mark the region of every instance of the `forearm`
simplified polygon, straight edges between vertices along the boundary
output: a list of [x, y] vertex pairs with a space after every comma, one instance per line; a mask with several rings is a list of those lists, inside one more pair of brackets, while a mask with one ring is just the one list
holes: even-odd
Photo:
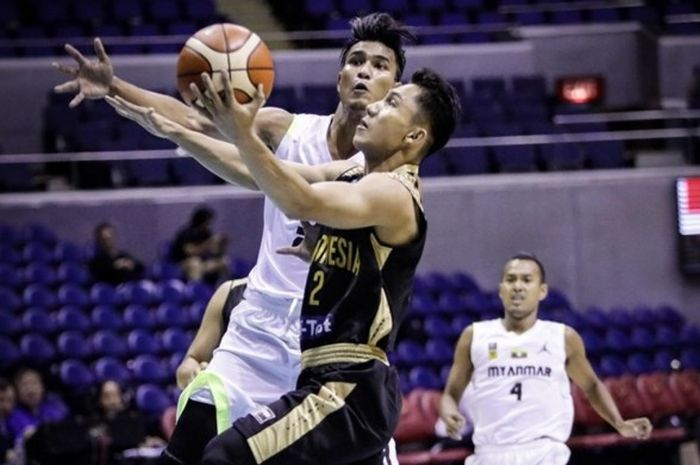
[[459, 398], [456, 399], [453, 394], [451, 394], [446, 390], [443, 394], [441, 398], [440, 407], [440, 415], [445, 416], [455, 413], [459, 413]]
[[185, 128], [184, 127], [170, 134], [169, 138], [189, 153], [203, 166], [226, 181], [256, 191], [258, 187], [242, 159], [238, 148], [234, 145]]
[[251, 132], [238, 138], [238, 145], [241, 157], [245, 163], [251, 175], [261, 190], [290, 218], [310, 219], [307, 214], [314, 198], [313, 192], [308, 181], [291, 166], [278, 161], [270, 150], [255, 133]]
[[162, 94], [144, 89], [114, 76], [109, 89], [109, 94], [113, 96], [117, 95], [134, 104], [145, 107], [153, 107], [155, 111], [184, 126], [189, 127], [187, 117], [193, 110], [182, 102], [168, 95]]
[[591, 405], [600, 416], [607, 422], [616, 429], [618, 429], [623, 421], [618, 409], [611, 395], [603, 383], [598, 379], [591, 388], [585, 391], [585, 393]]

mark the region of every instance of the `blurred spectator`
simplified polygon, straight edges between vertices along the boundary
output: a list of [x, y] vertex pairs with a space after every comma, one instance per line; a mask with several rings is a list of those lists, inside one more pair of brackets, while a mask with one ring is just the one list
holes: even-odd
[[107, 380], [100, 385], [97, 395], [97, 405], [96, 414], [92, 421], [91, 436], [104, 438], [109, 446], [109, 463], [115, 463], [118, 454], [125, 450], [139, 447], [162, 448], [165, 444], [164, 440], [157, 436], [158, 426], [157, 422], [151, 422], [137, 411], [129, 407], [129, 402], [119, 383], [113, 380]]
[[0, 464], [12, 462], [14, 458], [13, 456], [14, 438], [11, 432], [9, 424], [9, 417], [15, 405], [15, 392], [13, 386], [4, 378], [0, 378]]
[[225, 251], [228, 245], [228, 238], [222, 234], [215, 234], [211, 228], [215, 215], [214, 211], [205, 207], [201, 207], [194, 210], [188, 224], [179, 230], [171, 246], [170, 259], [174, 262], [179, 264], [188, 280], [204, 280], [213, 284], [225, 278], [228, 272], [228, 262]]
[[144, 268], [143, 264], [132, 256], [127, 252], [118, 248], [116, 238], [116, 232], [113, 226], [106, 221], [97, 225], [94, 231], [95, 251], [94, 255], [89, 262], [89, 267], [93, 276], [96, 281], [106, 282], [116, 284], [132, 280], [140, 279], [143, 275]]
[[42, 378], [39, 372], [30, 368], [22, 368], [16, 374], [13, 380], [18, 402], [10, 414], [8, 421], [10, 433], [15, 439], [14, 460], [18, 463], [23, 463], [23, 446], [34, 434], [39, 426], [46, 423], [62, 421], [69, 413], [67, 406], [57, 395], [46, 392]]

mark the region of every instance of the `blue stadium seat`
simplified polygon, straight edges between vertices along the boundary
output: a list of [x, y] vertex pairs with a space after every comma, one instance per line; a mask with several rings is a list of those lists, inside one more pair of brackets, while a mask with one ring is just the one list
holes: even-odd
[[60, 363], [59, 370], [59, 377], [63, 385], [75, 391], [84, 392], [89, 390], [93, 387], [95, 379], [91, 371], [84, 362], [74, 359], [68, 359]]
[[53, 248], [57, 241], [55, 233], [45, 225], [41, 223], [29, 223], [23, 227], [20, 234], [25, 243], [34, 243], [41, 244], [47, 247]]
[[70, 15], [68, 2], [51, 0], [34, 0], [32, 11], [34, 14], [34, 18], [39, 24], [46, 25], [50, 25], [60, 23], [64, 23], [68, 21]]
[[73, 9], [73, 19], [79, 21], [84, 24], [89, 24], [95, 22], [101, 22], [104, 15], [101, 2], [81, 2], [79, 7]]
[[567, 310], [572, 308], [566, 296], [562, 292], [555, 288], [550, 287], [547, 296], [541, 303], [543, 307], [554, 310]]
[[657, 348], [668, 349], [672, 349], [679, 348], [680, 344], [677, 331], [672, 327], [668, 325], [663, 325], [656, 328], [655, 335], [655, 345]]
[[49, 334], [55, 332], [56, 326], [51, 314], [43, 308], [31, 307], [26, 310], [22, 315], [22, 324], [23, 328], [26, 333]]
[[170, 375], [166, 368], [160, 360], [152, 355], [148, 354], [140, 355], [129, 361], [128, 366], [130, 370], [132, 379], [137, 382], [146, 383], [160, 383], [166, 380]]
[[73, 262], [64, 262], [59, 267], [57, 273], [57, 277], [60, 282], [82, 286], [86, 284], [90, 278], [88, 271], [84, 265]]
[[185, 308], [180, 304], [164, 302], [155, 309], [155, 321], [156, 325], [162, 328], [172, 327], [177, 328], [184, 328], [189, 326], [190, 318]]
[[378, 10], [387, 12], [394, 15], [402, 14], [410, 10], [410, 8], [408, 0], [379, 0], [377, 8]]
[[93, 354], [98, 357], [112, 357], [119, 358], [125, 356], [128, 351], [127, 345], [123, 338], [114, 331], [112, 330], [98, 330], [90, 338]]
[[181, 268], [176, 264], [166, 260], [156, 260], [151, 266], [149, 272], [149, 277], [155, 281], [176, 280], [181, 280], [183, 276]]
[[0, 286], [0, 310], [9, 311], [15, 311], [21, 307], [22, 303], [20, 298], [14, 290], [8, 287], [4, 286]]
[[156, 327], [156, 320], [155, 316], [146, 306], [139, 304], [129, 304], [124, 311], [124, 321], [126, 329], [150, 329]]
[[668, 373], [674, 369], [674, 364], [680, 364], [680, 362], [676, 356], [671, 351], [663, 350], [654, 354], [653, 363], [654, 370], [656, 371]]
[[92, 325], [89, 318], [86, 315], [80, 308], [73, 306], [64, 306], [58, 310], [58, 311], [55, 315], [55, 323], [58, 331], [74, 331], [85, 332], [89, 330]]
[[66, 262], [77, 263], [81, 263], [85, 258], [84, 250], [76, 244], [71, 242], [61, 242], [57, 244], [54, 250], [54, 258], [57, 262], [61, 263]]
[[622, 141], [599, 141], [595, 142], [588, 142], [582, 143], [587, 158], [592, 168], [604, 169], [619, 168], [625, 166], [624, 145]]
[[437, 316], [429, 316], [425, 318], [424, 327], [424, 331], [430, 338], [441, 339], [449, 339], [453, 337], [454, 331], [447, 319]]
[[97, 305], [92, 310], [90, 316], [93, 327], [97, 330], [101, 330], [118, 331], [124, 327], [124, 322], [121, 314], [117, 312], [114, 308], [108, 305]]
[[57, 346], [59, 355], [64, 358], [79, 359], [87, 359], [92, 353], [89, 341], [83, 334], [77, 331], [66, 331], [59, 334], [57, 340]]
[[680, 358], [681, 366], [684, 370], [700, 370], [700, 350], [692, 349], [686, 349], [681, 352]]
[[0, 309], [0, 336], [7, 336], [11, 337], [16, 335], [21, 332], [22, 328], [22, 323], [20, 318], [15, 314], [10, 311]]
[[551, 12], [550, 19], [552, 24], [578, 24], [583, 22], [583, 16], [581, 10], [560, 10]]
[[37, 262], [44, 263], [50, 263], [53, 258], [53, 254], [49, 245], [38, 242], [27, 242], [22, 251], [22, 258], [25, 263], [33, 263]]
[[21, 353], [19, 347], [10, 339], [0, 335], [0, 370], [6, 372], [16, 366], [21, 359]]
[[468, 294], [479, 291], [479, 287], [477, 283], [473, 277], [469, 274], [465, 272], [455, 272], [448, 276], [450, 283], [451, 289], [456, 292], [462, 294]]
[[587, 352], [593, 356], [597, 356], [604, 352], [606, 347], [605, 342], [601, 336], [596, 332], [592, 330], [585, 330], [581, 332], [581, 336], [584, 342]]
[[[138, 160], [126, 160], [124, 164], [129, 185], [137, 186], [163, 186], [171, 184], [169, 169], [169, 161], [166, 159], [148, 159]], [[138, 142], [143, 143], [150, 139], [144, 139]]]
[[426, 344], [426, 351], [427, 359], [434, 364], [441, 365], [452, 363], [454, 348], [444, 340], [440, 339], [430, 339]]
[[208, 24], [215, 22], [217, 19], [217, 13], [214, 0], [186, 0], [183, 2], [184, 12], [184, 18], [188, 18], [194, 20], [200, 20]]
[[140, 22], [144, 14], [142, 4], [139, 0], [122, 0], [118, 2], [111, 3], [112, 8], [111, 17], [119, 22], [128, 23]]
[[613, 353], [621, 353], [629, 351], [631, 349], [629, 337], [622, 331], [618, 329], [614, 328], [609, 328], [605, 334], [605, 343], [607, 348]]
[[135, 402], [138, 409], [147, 414], [157, 417], [161, 415], [165, 409], [172, 405], [172, 402], [166, 392], [158, 386], [151, 384], [143, 384], [137, 387]]
[[620, 22], [622, 19], [620, 12], [617, 8], [594, 8], [589, 10], [589, 16], [590, 22], [595, 23], [605, 23]]
[[346, 16], [357, 16], [366, 14], [372, 11], [372, 0], [339, 0], [339, 8], [341, 13]]
[[156, 302], [157, 298], [155, 285], [151, 282], [146, 280], [141, 280], [134, 282], [128, 282], [120, 285], [117, 289], [117, 294], [123, 302], [127, 304], [150, 305]]
[[600, 372], [599, 374], [603, 377], [618, 377], [626, 373], [627, 369], [626, 363], [622, 357], [614, 355], [605, 355], [601, 357], [600, 366]]
[[81, 308], [86, 307], [89, 303], [89, 297], [82, 287], [76, 284], [71, 284], [70, 283], [61, 285], [58, 289], [58, 300], [61, 305], [69, 305]]
[[335, 12], [335, 5], [333, 0], [305, 0], [304, 5], [304, 10], [308, 15], [318, 17], [326, 17], [330, 15]]
[[185, 284], [178, 279], [169, 279], [164, 281], [163, 281], [156, 285], [156, 291], [160, 296], [161, 302], [168, 303], [179, 304], [185, 300]]
[[108, 380], [113, 380], [123, 384], [124, 383], [130, 380], [131, 375], [125, 364], [119, 359], [112, 357], [101, 357], [96, 360], [93, 365], [93, 370], [96, 380], [101, 383]]
[[448, 7], [446, 0], [415, 0], [415, 4], [416, 8], [420, 11], [438, 12], [445, 11]]
[[121, 299], [115, 289], [111, 284], [103, 283], [94, 283], [90, 290], [90, 296], [91, 302], [95, 305], [117, 306], [121, 303]]
[[646, 373], [650, 373], [654, 371], [654, 365], [653, 361], [649, 355], [642, 353], [633, 353], [628, 356], [627, 361], [627, 372], [637, 375]]
[[23, 280], [20, 276], [16, 271], [16, 266], [4, 263], [0, 263], [0, 286], [8, 288], [15, 288], [22, 284]]
[[190, 342], [190, 338], [182, 329], [176, 328], [167, 328], [161, 335], [162, 346], [166, 353], [170, 354], [178, 352], [184, 352], [188, 349]]
[[453, 334], [460, 335], [464, 329], [473, 323], [474, 321], [473, 317], [466, 315], [459, 315], [454, 317], [451, 323]]
[[54, 345], [44, 336], [40, 334], [31, 333], [29, 334], [25, 334], [20, 340], [20, 349], [23, 362], [36, 366], [42, 366], [54, 360], [56, 355], [56, 351]]
[[131, 354], [157, 354], [162, 350], [158, 340], [151, 331], [143, 329], [134, 329], [127, 334], [127, 346]]
[[586, 319], [589, 326], [596, 330], [601, 331], [607, 329], [610, 324], [608, 314], [601, 309], [597, 307], [588, 307], [584, 313]]
[[411, 340], [405, 340], [398, 343], [396, 348], [397, 366], [401, 366], [408, 367], [413, 366], [416, 364], [424, 362], [426, 358], [425, 350], [423, 346], [415, 341]]
[[182, 309], [187, 313], [189, 320], [189, 327], [198, 327], [203, 317], [206, 307], [207, 303], [202, 301], [197, 301]]
[[416, 315], [431, 315], [437, 313], [437, 304], [434, 298], [428, 294], [424, 294], [416, 293], [412, 296], [411, 303], [411, 314]]
[[44, 262], [31, 262], [23, 269], [23, 276], [24, 282], [31, 284], [36, 284], [50, 286], [54, 284], [57, 280], [56, 272], [54, 271], [53, 267]]
[[420, 170], [420, 175], [424, 177], [440, 176], [444, 176], [448, 175], [448, 166], [442, 151], [432, 154], [421, 163]]
[[660, 323], [674, 327], [678, 327], [682, 326], [685, 322], [685, 318], [681, 312], [675, 308], [668, 305], [658, 307], [657, 311], [658, 319]]
[[684, 326], [680, 331], [680, 342], [683, 347], [687, 348], [691, 348], [700, 349], [700, 327], [694, 324]]
[[171, 160], [171, 166], [173, 173], [178, 185], [210, 185], [217, 184], [219, 178], [213, 173], [192, 159], [190, 158], [180, 158]]
[[547, 90], [545, 77], [541, 75], [521, 75], [519, 76], [514, 76], [511, 81], [512, 85], [512, 94], [519, 98], [536, 101], [537, 102], [545, 102], [547, 97]]
[[655, 347], [655, 343], [654, 336], [650, 330], [644, 327], [636, 326], [632, 330], [630, 337], [630, 344], [632, 348], [641, 351], [650, 349]]
[[185, 289], [185, 295], [188, 302], [204, 301], [207, 302], [212, 295], [214, 291], [212, 287], [200, 281], [193, 281], [187, 283]]
[[472, 89], [473, 94], [476, 98], [489, 100], [496, 99], [502, 99], [506, 94], [506, 82], [504, 78], [500, 77], [476, 77], [471, 79]]
[[545, 23], [546, 19], [544, 13], [541, 11], [524, 11], [516, 13], [515, 20], [519, 25], [524, 26], [540, 25]]
[[627, 308], [621, 307], [615, 307], [610, 310], [608, 315], [610, 323], [615, 327], [621, 330], [626, 331], [630, 329], [633, 325], [634, 321], [630, 312]]
[[540, 149], [542, 159], [547, 170], [550, 171], [573, 170], [578, 170], [584, 168], [585, 156], [581, 144], [577, 143], [565, 143], [557, 142], [555, 143], [542, 145]]
[[409, 380], [413, 387], [413, 388], [434, 389], [441, 389], [442, 386], [440, 378], [436, 371], [431, 368], [420, 366], [415, 366], [409, 372]]

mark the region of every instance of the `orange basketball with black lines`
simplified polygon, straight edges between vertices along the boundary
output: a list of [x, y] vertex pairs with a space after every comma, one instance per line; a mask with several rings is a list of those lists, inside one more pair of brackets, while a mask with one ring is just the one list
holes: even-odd
[[211, 75], [215, 87], [218, 92], [224, 91], [220, 72], [226, 72], [234, 89], [234, 94], [238, 102], [245, 103], [251, 101], [258, 84], [262, 83], [266, 99], [271, 94], [275, 73], [273, 60], [269, 49], [257, 34], [242, 26], [229, 23], [222, 23], [208, 26], [193, 34], [185, 43], [179, 55], [177, 63], [177, 87], [184, 101], [189, 104], [197, 104], [190, 89], [190, 83], [195, 83], [200, 90], [204, 90], [201, 75], [204, 71]]

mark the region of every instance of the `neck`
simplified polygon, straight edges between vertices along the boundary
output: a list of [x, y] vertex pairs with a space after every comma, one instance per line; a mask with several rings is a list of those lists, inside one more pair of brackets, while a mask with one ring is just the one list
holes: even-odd
[[349, 110], [340, 103], [335, 112], [327, 134], [327, 140], [332, 159], [337, 160], [344, 160], [349, 158], [358, 152], [353, 143], [356, 127], [364, 115], [364, 111], [355, 111]]
[[524, 332], [530, 329], [536, 323], [537, 319], [537, 311], [534, 311], [523, 319], [515, 319], [510, 317], [506, 314], [503, 319], [503, 324], [507, 331], [512, 331], [518, 333]]

